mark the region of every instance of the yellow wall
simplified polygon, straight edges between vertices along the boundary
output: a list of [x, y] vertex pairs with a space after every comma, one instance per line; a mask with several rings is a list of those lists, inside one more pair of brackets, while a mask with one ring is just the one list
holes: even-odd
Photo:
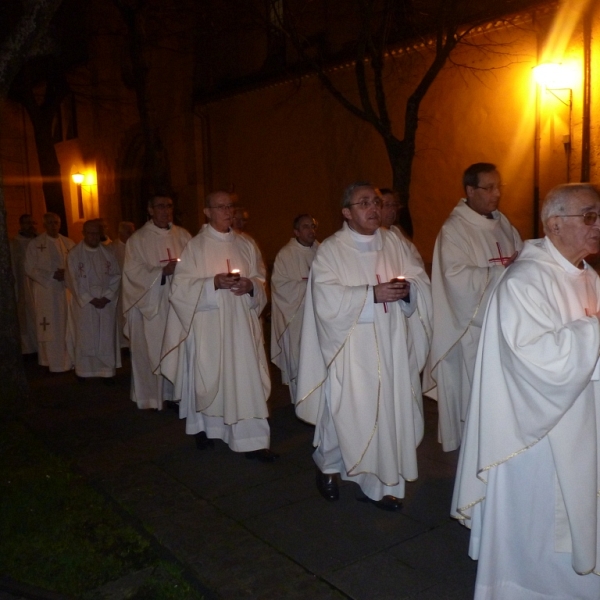
[[[300, 212], [311, 212], [320, 222], [319, 238], [327, 237], [340, 226], [339, 203], [344, 186], [357, 179], [367, 179], [380, 186], [391, 186], [391, 171], [382, 140], [369, 125], [357, 119], [335, 102], [314, 76], [245, 94], [206, 106], [210, 125], [213, 187], [229, 189], [233, 185], [252, 216], [249, 229], [264, 250], [268, 263], [291, 235], [291, 220]], [[414, 239], [426, 262], [430, 262], [434, 243], [440, 227], [462, 194], [461, 174], [469, 164], [481, 161], [496, 163], [506, 185], [501, 207], [525, 239], [533, 234], [534, 138], [536, 115], [536, 86], [531, 75], [538, 51], [536, 35], [530, 22], [524, 21], [517, 27], [503, 27], [472, 38], [471, 42], [485, 46], [485, 50], [469, 49], [457, 52], [453, 59], [464, 67], [447, 66], [433, 84], [422, 105], [411, 189], [411, 208], [415, 229]], [[569, 133], [568, 109], [546, 90], [540, 90], [540, 188], [542, 197], [553, 185], [566, 181], [567, 165], [562, 136]], [[579, 181], [581, 165], [582, 54], [579, 22], [569, 42], [546, 53], [547, 59], [559, 60], [574, 70], [571, 134], [570, 181]], [[398, 138], [402, 135], [404, 101], [429, 58], [412, 53], [388, 60], [386, 79], [390, 110]], [[337, 86], [350, 96], [356, 98], [352, 68], [338, 71], [332, 76]], [[598, 178], [598, 119], [592, 111], [593, 137], [592, 176]], [[596, 40], [593, 52], [597, 75], [600, 44]], [[541, 24], [551, 31], [551, 14]], [[593, 31], [600, 31], [596, 14]], [[594, 99], [600, 98], [596, 81]]]

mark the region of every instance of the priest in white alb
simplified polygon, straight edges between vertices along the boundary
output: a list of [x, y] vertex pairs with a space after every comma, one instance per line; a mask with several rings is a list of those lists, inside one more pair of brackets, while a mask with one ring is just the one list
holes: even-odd
[[204, 211], [209, 223], [187, 244], [174, 278], [170, 300], [171, 305], [165, 334], [161, 372], [175, 384], [175, 399], [180, 399], [180, 417], [186, 419], [186, 433], [196, 436], [196, 446], [201, 450], [213, 444], [213, 439], [222, 439], [234, 452], [244, 452], [247, 458], [271, 463], [277, 456], [270, 451], [270, 430], [268, 422], [267, 400], [270, 392], [270, 378], [259, 317], [266, 303], [264, 268], [254, 244], [231, 229], [234, 205], [228, 192], [219, 191], [207, 195]]
[[412, 254], [407, 244], [393, 233], [381, 227], [381, 199], [370, 183], [358, 182], [346, 188], [342, 202], [343, 228], [322, 243], [313, 262], [306, 298], [300, 353], [296, 414], [305, 421], [316, 424], [313, 458], [317, 466], [317, 489], [326, 500], [334, 501], [339, 498], [337, 477], [357, 483], [362, 492], [358, 499], [372, 502], [379, 508], [393, 511], [401, 508], [406, 482], [418, 477], [416, 449], [423, 437], [424, 419], [419, 375], [429, 351], [431, 300], [429, 279]]
[[132, 375], [131, 398], [140, 409], [162, 409], [164, 400], [172, 400], [172, 384], [158, 373], [161, 349], [169, 304], [168, 300], [173, 276], [184, 248], [191, 237], [186, 230], [173, 224], [173, 199], [165, 194], [153, 196], [148, 203], [149, 220], [127, 240], [122, 281], [123, 310], [126, 322], [125, 334], [130, 344]]
[[423, 390], [426, 395], [438, 401], [439, 434], [444, 451], [452, 451], [460, 446], [470, 394], [476, 352], [486, 307], [494, 286], [507, 267], [511, 265], [522, 246], [521, 238], [516, 230], [498, 209], [501, 192], [501, 176], [492, 163], [476, 163], [466, 169], [463, 176], [463, 185], [466, 197], [460, 200], [444, 224], [436, 240], [432, 262], [433, 336], [431, 351], [423, 377]]
[[71, 294], [67, 287], [65, 280], [66, 259], [69, 251], [75, 245], [73, 241], [59, 233], [61, 221], [59, 216], [54, 213], [46, 213], [43, 218], [43, 225], [46, 231], [35, 238], [27, 247], [25, 265], [26, 274], [32, 281], [35, 310], [37, 339], [38, 343], [38, 363], [49, 368], [50, 372], [62, 372], [70, 370], [73, 365], [67, 346], [67, 325], [69, 305], [71, 300]]
[[34, 299], [32, 286], [33, 282], [25, 273], [25, 261], [27, 246], [37, 237], [36, 224], [31, 214], [22, 214], [19, 219], [20, 228], [18, 234], [10, 242], [11, 265], [15, 279], [15, 288], [17, 303], [19, 326], [21, 338], [21, 352], [25, 355], [37, 353], [37, 342]]
[[71, 312], [69, 322], [69, 346], [75, 367], [75, 372], [80, 381], [92, 377], [111, 379], [115, 376], [116, 368], [121, 367], [120, 349], [118, 343], [116, 309], [121, 276], [117, 260], [113, 252], [101, 242], [101, 226], [98, 220], [89, 220], [84, 223], [83, 230], [84, 239], [70, 251], [67, 261], [67, 282], [72, 293]]
[[292, 402], [295, 402], [300, 343], [303, 319], [304, 301], [310, 268], [320, 243], [316, 239], [317, 222], [310, 214], [301, 214], [294, 219], [293, 224], [294, 237], [279, 251], [275, 259], [271, 281], [271, 296], [272, 300], [271, 319], [271, 361], [281, 369], [282, 382], [289, 386]]
[[484, 322], [474, 373], [473, 389], [452, 503], [452, 515], [471, 528], [470, 556], [478, 561], [475, 599], [509, 600], [531, 598], [549, 600], [598, 600], [600, 596], [600, 335], [600, 279], [583, 258], [600, 250], [600, 196], [591, 184], [565, 184], [550, 191], [540, 212], [546, 238], [527, 241], [518, 260], [502, 277], [491, 297]]
[[[127, 241], [135, 231], [135, 226], [133, 222], [121, 221], [118, 227], [118, 235], [116, 239], [111, 242], [109, 247], [113, 252], [116, 257], [121, 273], [123, 272], [124, 266], [126, 243]], [[118, 335], [120, 348], [129, 348], [129, 342], [124, 333], [126, 321], [123, 314], [122, 285], [119, 290], [119, 296], [116, 310], [118, 326]]]

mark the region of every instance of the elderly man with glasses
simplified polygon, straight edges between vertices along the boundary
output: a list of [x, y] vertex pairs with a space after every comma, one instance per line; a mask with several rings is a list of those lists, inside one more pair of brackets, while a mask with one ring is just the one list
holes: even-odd
[[266, 304], [266, 276], [262, 260], [254, 244], [234, 231], [232, 225], [234, 206], [229, 192], [219, 191], [207, 195], [204, 211], [209, 223], [187, 245], [173, 280], [169, 313], [162, 354], [161, 372], [175, 384], [175, 398], [180, 399], [180, 417], [186, 419], [186, 433], [195, 436], [197, 449], [203, 450], [214, 445], [213, 439], [222, 439], [234, 452], [243, 452], [248, 459], [271, 462], [278, 456], [270, 451], [270, 433], [267, 403], [271, 385], [259, 316]]
[[160, 363], [160, 351], [165, 328], [168, 309], [168, 298], [174, 273], [179, 264], [181, 254], [191, 236], [186, 230], [173, 224], [173, 198], [165, 192], [153, 196], [148, 203], [149, 220], [127, 240], [122, 278], [122, 289], [123, 310], [126, 321], [125, 335], [129, 338], [132, 368], [131, 398], [140, 409], [162, 409], [164, 401], [172, 400], [172, 384], [157, 373]]
[[381, 199], [372, 184], [358, 181], [347, 188], [342, 199], [343, 228], [322, 243], [313, 262], [306, 297], [300, 354], [296, 413], [301, 419], [316, 425], [313, 458], [317, 466], [316, 481], [319, 492], [328, 501], [339, 500], [338, 476], [359, 486], [357, 499], [394, 512], [401, 508], [406, 482], [418, 478], [416, 449], [423, 436], [423, 409], [419, 376], [429, 349], [431, 299], [429, 279], [406, 243], [395, 234], [381, 227]]
[[546, 238], [526, 241], [519, 259], [499, 282], [492, 294], [484, 323], [474, 372], [473, 389], [452, 503], [452, 514], [471, 529], [470, 556], [478, 561], [475, 599], [533, 598], [595, 600], [600, 599], [600, 467], [599, 454], [600, 432], [600, 279], [583, 258], [600, 250], [600, 195], [591, 184], [564, 184], [550, 191], [540, 212]]
[[483, 318], [491, 292], [505, 269], [514, 262], [523, 244], [518, 232], [498, 209], [501, 192], [501, 177], [495, 166], [489, 163], [476, 163], [466, 169], [463, 176], [465, 198], [461, 199], [444, 224], [436, 240], [432, 265], [432, 293], [434, 301], [433, 321], [433, 337], [430, 356], [424, 373], [423, 388], [425, 394], [438, 401], [440, 436], [444, 451], [452, 451], [460, 446], [470, 396], [472, 376]]

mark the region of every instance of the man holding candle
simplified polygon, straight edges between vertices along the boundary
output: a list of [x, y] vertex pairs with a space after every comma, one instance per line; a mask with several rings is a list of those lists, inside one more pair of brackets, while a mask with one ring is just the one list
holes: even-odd
[[161, 346], [165, 329], [168, 307], [168, 298], [174, 273], [179, 263], [179, 257], [191, 236], [186, 230], [173, 224], [173, 200], [169, 194], [160, 193], [153, 196], [148, 203], [149, 221], [127, 240], [122, 281], [123, 312], [126, 320], [125, 333], [130, 343], [132, 373], [131, 398], [140, 409], [162, 409], [164, 400], [172, 400], [172, 385], [158, 373]]
[[254, 244], [232, 230], [234, 205], [228, 192], [218, 191], [207, 195], [204, 212], [209, 222], [187, 245], [173, 281], [168, 319], [162, 354], [161, 373], [175, 384], [175, 397], [180, 399], [180, 417], [186, 419], [186, 433], [195, 436], [197, 448], [204, 449], [212, 445], [215, 438], [224, 440], [234, 452], [244, 452], [247, 458], [271, 463], [277, 456], [269, 450], [270, 441], [267, 402], [270, 391], [270, 379], [259, 317], [266, 303], [265, 273], [260, 256]]
[[600, 431], [600, 279], [583, 258], [600, 250], [600, 195], [591, 184], [563, 184], [549, 191], [540, 212], [546, 238], [526, 241], [518, 261], [504, 274], [491, 296], [484, 322], [474, 371], [473, 386], [452, 503], [452, 515], [471, 528], [469, 555], [478, 561], [475, 600], [551, 599], [597, 600], [600, 596], [600, 468], [599, 453]]
[[313, 262], [306, 297], [300, 354], [296, 413], [301, 419], [316, 425], [313, 457], [317, 466], [317, 489], [326, 500], [334, 501], [339, 498], [337, 475], [360, 486], [359, 500], [372, 503], [379, 508], [392, 511], [400, 509], [406, 481], [417, 478], [416, 448], [423, 436], [423, 411], [419, 374], [424, 365], [429, 348], [431, 299], [429, 279], [412, 254], [407, 244], [393, 233], [381, 227], [381, 198], [368, 182], [357, 182], [347, 188], [342, 199], [343, 228], [322, 243]]
[[293, 224], [294, 237], [278, 252], [275, 261], [271, 280], [272, 300], [271, 361], [281, 369], [282, 383], [289, 386], [292, 402], [295, 402], [301, 330], [302, 330], [304, 303], [309, 271], [320, 243], [316, 239], [317, 222], [310, 214], [301, 214], [294, 219]]
[[495, 166], [489, 163], [476, 163], [467, 168], [462, 178], [466, 197], [460, 200], [442, 227], [435, 244], [432, 267], [432, 293], [434, 301], [433, 326], [433, 337], [430, 354], [423, 378], [424, 393], [438, 401], [440, 435], [444, 451], [452, 451], [460, 446], [469, 400], [476, 353], [483, 319], [491, 292], [504, 271], [515, 260], [522, 245], [521, 237], [504, 215], [497, 210], [501, 194], [501, 177]]

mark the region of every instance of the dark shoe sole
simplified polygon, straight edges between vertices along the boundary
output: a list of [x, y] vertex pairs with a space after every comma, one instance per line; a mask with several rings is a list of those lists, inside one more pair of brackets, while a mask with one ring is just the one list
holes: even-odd
[[339, 488], [335, 474], [324, 474], [318, 470], [316, 476], [316, 485], [319, 492], [323, 498], [329, 502], [339, 501]]
[[365, 495], [356, 498], [359, 502], [369, 503], [382, 510], [390, 512], [396, 512], [402, 510], [403, 504], [400, 500], [392, 496], [384, 496], [381, 500], [377, 501], [373, 500]]

